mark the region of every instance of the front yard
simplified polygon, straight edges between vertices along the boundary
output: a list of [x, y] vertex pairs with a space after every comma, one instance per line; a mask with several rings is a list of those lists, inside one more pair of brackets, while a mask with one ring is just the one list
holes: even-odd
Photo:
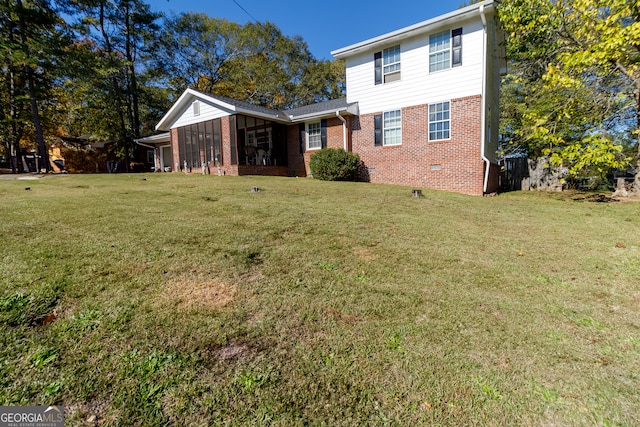
[[65, 405], [68, 425], [635, 425], [640, 418], [640, 203], [597, 203], [581, 194], [512, 193], [483, 198], [423, 190], [424, 198], [411, 197], [411, 188], [357, 183], [335, 183], [290, 178], [185, 176], [180, 174], [57, 176], [36, 181], [0, 181], [0, 405]]

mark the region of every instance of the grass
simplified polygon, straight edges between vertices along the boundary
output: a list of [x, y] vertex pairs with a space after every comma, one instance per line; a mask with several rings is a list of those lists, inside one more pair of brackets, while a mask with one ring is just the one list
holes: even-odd
[[160, 174], [53, 177], [30, 182], [2, 181], [0, 197], [0, 405], [65, 405], [68, 425], [452, 425], [638, 425], [640, 410], [640, 207], [637, 203], [592, 203], [579, 194], [510, 193], [487, 199], [425, 190], [420, 200], [404, 187], [260, 177], [212, 177]]

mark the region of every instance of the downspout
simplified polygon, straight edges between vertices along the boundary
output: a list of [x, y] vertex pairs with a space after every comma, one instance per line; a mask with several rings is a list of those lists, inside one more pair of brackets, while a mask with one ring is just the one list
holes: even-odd
[[347, 130], [346, 125], [347, 125], [346, 121], [343, 116], [341, 116], [339, 111], [336, 111], [336, 117], [337, 117], [342, 121], [343, 125], [343, 142], [344, 152], [348, 151], [347, 148]]
[[138, 140], [134, 139], [134, 142], [139, 145], [144, 147], [149, 148], [154, 150], [154, 158], [155, 172], [159, 171], [158, 170], [158, 166], [157, 162], [159, 158], [158, 153], [158, 147], [153, 146], [146, 144], [143, 143]]
[[485, 164], [485, 171], [483, 185], [483, 194], [487, 193], [489, 174], [491, 162], [485, 155], [486, 125], [486, 79], [487, 57], [487, 24], [484, 7], [484, 4], [479, 6], [479, 11], [483, 26], [483, 48], [482, 81], [481, 104], [481, 157]]

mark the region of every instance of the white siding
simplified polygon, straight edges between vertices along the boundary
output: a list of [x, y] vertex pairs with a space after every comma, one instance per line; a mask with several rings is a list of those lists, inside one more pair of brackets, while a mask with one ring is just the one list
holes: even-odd
[[429, 73], [429, 36], [425, 35], [404, 40], [401, 44], [401, 81], [377, 85], [374, 84], [374, 50], [347, 59], [347, 102], [358, 102], [360, 115], [451, 99], [481, 94], [482, 88], [482, 46], [483, 36], [481, 20], [477, 20], [464, 22], [451, 28], [463, 27], [462, 52], [462, 65], [434, 73]]
[[191, 102], [178, 113], [177, 118], [171, 126], [171, 128], [175, 128], [214, 119], [231, 115], [234, 113], [224, 109], [219, 106], [211, 104], [199, 98], [200, 106], [200, 114], [194, 117], [192, 103], [196, 99], [192, 97]]

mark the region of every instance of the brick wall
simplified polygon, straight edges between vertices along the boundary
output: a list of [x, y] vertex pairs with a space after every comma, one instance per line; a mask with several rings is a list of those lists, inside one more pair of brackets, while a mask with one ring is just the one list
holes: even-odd
[[275, 176], [289, 176], [289, 168], [285, 166], [245, 165], [240, 165], [236, 167], [237, 175], [252, 175]]
[[172, 155], [172, 161], [171, 170], [175, 172], [182, 169], [182, 165], [179, 165], [179, 157], [178, 134], [178, 128], [170, 129], [170, 135]]
[[223, 161], [221, 167], [221, 173], [224, 175], [237, 175], [237, 165], [231, 165], [231, 147], [230, 124], [230, 117], [222, 117], [220, 121], [221, 123], [221, 135], [222, 141], [221, 145]]
[[[310, 174], [309, 165], [310, 157], [319, 150], [305, 150], [304, 154], [300, 154], [300, 145], [299, 124], [288, 126], [287, 133], [289, 175], [302, 177]], [[327, 148], [344, 149], [343, 126], [342, 121], [336, 117], [327, 119]], [[349, 147], [349, 131], [347, 142]], [[349, 121], [346, 122], [349, 126]]]
[[[438, 189], [476, 195], [483, 195], [484, 164], [480, 154], [481, 124], [481, 96], [475, 96], [451, 100], [451, 139], [442, 141], [428, 141], [428, 108], [427, 104], [402, 109], [402, 145], [374, 147], [374, 114], [347, 117], [347, 147], [359, 155], [364, 164], [363, 179], [372, 182]], [[230, 128], [228, 118], [222, 118], [221, 124], [223, 159], [220, 173], [228, 175], [240, 174], [306, 176], [310, 174], [309, 159], [316, 150], [300, 152], [299, 124], [287, 126], [288, 167], [279, 167], [267, 170], [263, 167], [250, 168], [231, 165]], [[342, 121], [336, 117], [327, 119], [327, 148], [344, 148]], [[489, 176], [489, 192], [497, 188], [499, 172], [493, 164]], [[177, 129], [172, 129], [171, 134], [174, 166], [178, 162]], [[212, 168], [211, 172], [215, 174], [217, 170]]]
[[287, 126], [287, 145], [289, 176], [302, 177], [307, 176], [307, 166], [304, 161], [304, 156], [300, 152], [300, 143], [299, 128], [298, 124]]
[[451, 100], [451, 139], [442, 141], [428, 141], [428, 108], [427, 104], [402, 109], [402, 144], [395, 146], [374, 146], [374, 114], [353, 117], [352, 132], [353, 152], [359, 154], [365, 166], [363, 179], [373, 182], [430, 188], [479, 195], [483, 194], [484, 165], [480, 153], [481, 125], [481, 96], [476, 96]]

